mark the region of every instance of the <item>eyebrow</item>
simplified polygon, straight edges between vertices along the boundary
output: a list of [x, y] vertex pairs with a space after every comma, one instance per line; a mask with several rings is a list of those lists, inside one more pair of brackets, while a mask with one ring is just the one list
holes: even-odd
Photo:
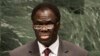
[[57, 22], [53, 20], [47, 21], [40, 21], [36, 20], [35, 22], [34, 20], [34, 24], [55, 24]]
[[43, 18], [45, 19], [40, 20], [42, 19], [36, 19], [39, 21], [47, 21], [54, 20], [56, 19], [46, 18], [47, 19]]

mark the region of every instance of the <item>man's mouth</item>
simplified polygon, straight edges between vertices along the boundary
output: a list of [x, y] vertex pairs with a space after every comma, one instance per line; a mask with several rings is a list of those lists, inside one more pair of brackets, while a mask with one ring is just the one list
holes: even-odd
[[49, 37], [49, 33], [41, 33], [40, 36], [41, 39], [48, 39]]
[[49, 37], [49, 35], [43, 35], [39, 37], [41, 37], [41, 39], [48, 39]]

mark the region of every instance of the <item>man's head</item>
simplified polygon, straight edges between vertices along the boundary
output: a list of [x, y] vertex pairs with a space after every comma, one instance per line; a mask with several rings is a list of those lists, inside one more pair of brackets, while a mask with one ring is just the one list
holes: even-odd
[[49, 46], [56, 41], [57, 37], [57, 35], [60, 23], [60, 13], [57, 7], [51, 4], [46, 3], [42, 3], [40, 4], [33, 9], [31, 17], [33, 24], [33, 28], [35, 32], [37, 38], [36, 38], [39, 42], [48, 47]]

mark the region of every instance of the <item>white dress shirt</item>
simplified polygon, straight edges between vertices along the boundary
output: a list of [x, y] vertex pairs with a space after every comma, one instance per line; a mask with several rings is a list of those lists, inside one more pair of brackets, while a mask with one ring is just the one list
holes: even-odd
[[[50, 56], [57, 56], [58, 52], [59, 44], [59, 36], [57, 39], [52, 45], [48, 47], [51, 51], [49, 55]], [[45, 51], [46, 47], [38, 41], [39, 49], [40, 52], [40, 56], [44, 56], [44, 49]]]

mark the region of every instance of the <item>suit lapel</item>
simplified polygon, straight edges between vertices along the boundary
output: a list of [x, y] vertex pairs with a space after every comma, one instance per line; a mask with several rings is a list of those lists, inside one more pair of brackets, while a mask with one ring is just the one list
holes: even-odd
[[66, 47], [62, 41], [61, 39], [59, 42], [58, 56], [67, 56], [68, 51], [69, 52], [67, 48], [67, 45]]
[[36, 40], [35, 40], [30, 47], [29, 54], [30, 52], [30, 56], [40, 56], [39, 52], [39, 48]]

